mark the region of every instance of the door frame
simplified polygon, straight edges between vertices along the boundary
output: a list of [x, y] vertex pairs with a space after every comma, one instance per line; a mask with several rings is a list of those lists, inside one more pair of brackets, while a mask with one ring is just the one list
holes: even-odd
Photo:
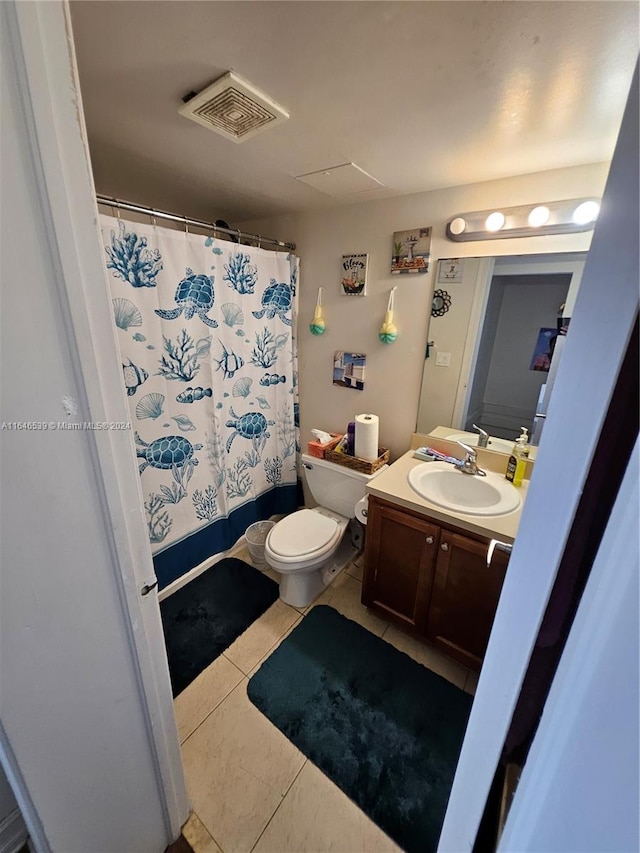
[[[29, 140], [44, 217], [49, 225], [49, 249], [53, 263], [58, 266], [60, 308], [65, 317], [69, 337], [77, 351], [78, 386], [83, 389], [79, 410], [88, 411], [93, 422], [128, 422], [130, 418], [122, 383], [99, 228], [99, 221], [73, 43], [70, 11], [66, 1], [24, 3], [13, 1], [2, 4], [3, 21], [10, 32], [15, 70], [22, 97], [22, 108], [29, 126]], [[105, 528], [110, 529], [114, 558], [113, 573], [117, 584], [142, 707], [163, 810], [168, 845], [176, 839], [190, 814], [157, 595], [141, 596], [142, 585], [155, 580], [133, 438], [129, 430], [90, 431], [93, 443], [95, 480], [101, 493]], [[31, 835], [43, 850], [47, 848], [38, 815], [7, 742], [0, 738], [0, 754]]]
[[[471, 849], [528, 661], [606, 413], [608, 402], [638, 308], [637, 275], [637, 152], [638, 98], [636, 74], [585, 273], [532, 481], [506, 579], [452, 789], [438, 849], [455, 851]], [[78, 375], [93, 420], [128, 421], [98, 228], [98, 217], [67, 3], [63, 2], [5, 3], [18, 37], [25, 104], [33, 119], [32, 138], [39, 158], [41, 198], [51, 220], [52, 255], [57, 254], [64, 290], [62, 307], [79, 354]], [[107, 431], [94, 434], [96, 480], [102, 485], [105, 522], [111, 524], [116, 558], [113, 570], [119, 585], [132, 659], [136, 662], [141, 705], [146, 709], [147, 731], [165, 807], [168, 840], [176, 838], [189, 813], [157, 598], [140, 596], [140, 584], [154, 576], [131, 434]], [[26, 790], [18, 787], [17, 796], [30, 829], [40, 822]], [[601, 282], [617, 282], [615, 304], [602, 304]], [[594, 330], [607, 335], [607, 358], [594, 346]], [[590, 382], [575, 382], [589, 368]]]

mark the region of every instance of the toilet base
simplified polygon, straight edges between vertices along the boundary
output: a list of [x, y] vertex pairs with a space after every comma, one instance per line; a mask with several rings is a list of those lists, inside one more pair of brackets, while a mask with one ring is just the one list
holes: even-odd
[[338, 576], [355, 556], [358, 550], [351, 542], [348, 536], [344, 536], [336, 552], [325, 562], [310, 571], [302, 571], [287, 573], [279, 573], [280, 579], [280, 591], [279, 596], [282, 601], [296, 608], [306, 607]]

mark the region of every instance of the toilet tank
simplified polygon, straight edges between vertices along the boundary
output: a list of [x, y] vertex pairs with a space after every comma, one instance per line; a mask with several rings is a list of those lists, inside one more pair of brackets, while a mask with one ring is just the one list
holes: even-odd
[[389, 466], [384, 466], [371, 475], [365, 474], [335, 463], [303, 454], [302, 456], [303, 468], [307, 483], [315, 501], [318, 505], [334, 511], [348, 518], [355, 517], [355, 504], [366, 495], [365, 485]]

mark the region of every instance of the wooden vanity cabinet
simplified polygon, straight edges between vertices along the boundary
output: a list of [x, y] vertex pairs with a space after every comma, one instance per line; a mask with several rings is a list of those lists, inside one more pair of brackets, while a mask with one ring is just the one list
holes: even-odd
[[420, 516], [409, 514], [389, 504], [370, 497], [368, 507], [367, 528], [362, 600], [364, 604], [399, 623], [424, 633], [427, 628], [427, 618], [439, 533], [439, 527]]
[[429, 607], [426, 636], [434, 645], [471, 668], [479, 670], [486, 650], [508, 562], [508, 556], [502, 551], [495, 551], [490, 566], [486, 564], [488, 540], [473, 539], [447, 529], [441, 529], [439, 547]]
[[490, 567], [485, 564], [489, 540], [440, 523], [371, 495], [369, 499], [362, 600], [365, 605], [433, 645], [470, 668], [479, 671], [484, 656], [508, 562], [507, 554], [496, 551]]

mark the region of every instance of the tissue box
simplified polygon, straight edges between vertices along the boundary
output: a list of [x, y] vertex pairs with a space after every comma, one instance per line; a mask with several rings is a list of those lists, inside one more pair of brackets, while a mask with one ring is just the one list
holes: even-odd
[[325, 458], [325, 451], [335, 448], [343, 436], [343, 434], [338, 434], [330, 433], [332, 437], [331, 441], [323, 444], [316, 439], [309, 441], [307, 446], [308, 454], [314, 457], [322, 459]]

